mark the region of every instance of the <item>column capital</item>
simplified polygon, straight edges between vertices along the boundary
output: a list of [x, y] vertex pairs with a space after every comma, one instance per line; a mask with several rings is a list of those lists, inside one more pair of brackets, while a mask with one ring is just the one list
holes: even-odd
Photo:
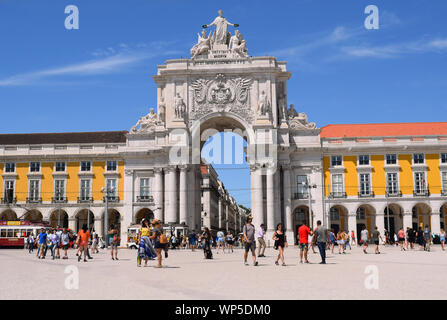
[[283, 171], [290, 171], [291, 169], [291, 164], [289, 163], [285, 164], [282, 164], [281, 167]]
[[154, 171], [156, 174], [161, 174], [163, 172], [163, 168], [161, 167], [156, 167], [155, 166]]
[[189, 169], [188, 165], [179, 165], [178, 168], [182, 171], [188, 171]]
[[125, 175], [129, 176], [133, 174], [133, 170], [131, 169], [125, 169]]
[[171, 166], [166, 166], [164, 169], [164, 171], [169, 172], [173, 172], [177, 170], [177, 166], [173, 165]]

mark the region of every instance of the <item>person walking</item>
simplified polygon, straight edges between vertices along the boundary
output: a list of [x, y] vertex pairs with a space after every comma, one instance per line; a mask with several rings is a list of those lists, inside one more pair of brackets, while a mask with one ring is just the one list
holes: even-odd
[[217, 237], [216, 241], [217, 245], [216, 253], [219, 253], [219, 248], [223, 248], [222, 249], [223, 254], [225, 249], [224, 236], [225, 236], [223, 231], [221, 230], [220, 229], [217, 233]]
[[410, 249], [414, 249], [414, 245], [416, 240], [416, 233], [414, 229], [413, 228], [409, 228], [408, 233], [408, 240], [410, 247]]
[[274, 264], [279, 265], [279, 260], [280, 258], [282, 262], [282, 266], [286, 266], [284, 258], [284, 247], [288, 247], [287, 240], [283, 227], [282, 223], [278, 223], [275, 233], [274, 233], [272, 238], [275, 242], [273, 247], [279, 251], [277, 259], [276, 259]]
[[162, 268], [162, 250], [166, 251], [165, 252], [165, 256], [167, 259], [167, 251], [168, 241], [166, 235], [163, 230], [161, 223], [158, 219], [154, 219], [152, 222], [153, 229], [153, 233], [152, 234], [149, 238], [154, 240], [154, 246], [157, 256], [158, 263], [156, 267], [157, 268]]
[[38, 243], [39, 247], [38, 250], [37, 255], [39, 259], [45, 259], [45, 250], [47, 243], [47, 236], [48, 236], [44, 229], [42, 228], [38, 236]]
[[115, 227], [114, 224], [111, 224], [110, 229], [108, 232], [109, 240], [111, 247], [111, 256], [112, 260], [119, 260], [117, 256], [119, 243], [120, 243], [120, 239], [118, 231]]
[[375, 228], [371, 234], [371, 236], [374, 242], [375, 246], [375, 251], [374, 249], [375, 254], [380, 254], [379, 247], [380, 240], [384, 241], [383, 240], [381, 236], [377, 226], [375, 226]]
[[421, 227], [420, 226], [416, 234], [416, 240], [418, 244], [420, 252], [425, 246], [424, 238], [424, 234]]
[[197, 240], [197, 236], [195, 232], [195, 230], [191, 230], [193, 231], [189, 234], [189, 243], [190, 249], [194, 252], [196, 245]]
[[317, 222], [317, 226], [314, 230], [313, 232], [316, 236], [316, 242], [320, 253], [321, 259], [320, 265], [321, 264], [326, 264], [326, 244], [329, 238], [329, 234], [327, 229], [323, 226], [321, 221], [319, 219]]
[[440, 233], [440, 240], [442, 251], [445, 251], [446, 233], [443, 228], [442, 230], [441, 228]]
[[52, 244], [52, 259], [59, 259], [60, 257], [59, 247], [60, 243], [60, 239], [56, 229], [54, 229], [52, 235], [50, 235], [50, 237]]
[[398, 240], [400, 245], [401, 251], [406, 251], [405, 246], [406, 245], [405, 242], [405, 233], [403, 228], [400, 228], [398, 232]]
[[266, 244], [264, 239], [265, 233], [265, 225], [263, 224], [262, 223], [256, 232], [256, 236], [258, 243], [258, 252], [257, 256], [260, 257], [265, 257], [264, 252], [265, 254]]
[[344, 247], [345, 252], [348, 245], [349, 247], [349, 249], [352, 250], [351, 244], [350, 243], [350, 239], [349, 232], [344, 231], [343, 233]]
[[345, 249], [343, 237], [343, 231], [339, 231], [337, 234], [337, 238], [338, 252], [340, 255], [341, 253], [345, 254]]
[[204, 259], [211, 259], [213, 258], [212, 251], [211, 247], [212, 235], [210, 231], [207, 227], [205, 227], [203, 232], [200, 237], [200, 241], [201, 241], [204, 254]]
[[157, 256], [156, 252], [154, 249], [150, 240], [151, 231], [149, 222], [146, 218], [142, 220], [142, 225], [139, 232], [138, 237], [138, 242], [140, 245], [139, 252], [140, 258], [138, 261], [138, 267], [142, 266], [141, 265], [141, 260], [144, 259], [145, 261], [145, 267], [146, 267], [149, 259], [153, 259]]
[[356, 245], [356, 241], [354, 229], [353, 231], [352, 229], [350, 239], [351, 241], [351, 245]]
[[63, 259], [68, 259], [68, 257], [67, 252], [69, 248], [70, 240], [69, 234], [66, 229], [64, 229], [61, 236], [62, 250], [63, 248], [64, 254]]
[[32, 233], [30, 233], [28, 237], [28, 245], [29, 253], [32, 253], [33, 252], [34, 244], [34, 237]]
[[257, 267], [258, 263], [256, 259], [256, 251], [255, 232], [255, 228], [252, 223], [252, 218], [251, 216], [247, 218], [247, 223], [244, 225], [243, 230], [244, 237], [245, 241], [244, 264], [244, 265], [248, 266], [247, 259], [249, 250], [252, 254], [253, 265]]
[[87, 262], [87, 254], [88, 242], [90, 237], [90, 233], [87, 227], [87, 224], [83, 224], [83, 226], [81, 230], [79, 230], [77, 240], [77, 244], [80, 249], [78, 257], [78, 262], [80, 261], [82, 257], [82, 253], [84, 253], [84, 262]]
[[367, 229], [366, 226], [364, 226], [362, 231], [361, 232], [361, 239], [363, 248], [363, 252], [366, 254], [367, 254], [368, 242], [369, 238], [369, 234]]
[[304, 257], [304, 261], [305, 263], [309, 263], [308, 259], [309, 241], [309, 236], [312, 236], [313, 234], [312, 232], [306, 224], [302, 224], [298, 229], [298, 237], [299, 247], [300, 253], [299, 251], [300, 260], [300, 264], [304, 263], [303, 262], [303, 255]]
[[425, 244], [424, 246], [424, 250], [429, 252], [430, 251], [430, 247], [432, 238], [431, 237], [431, 233], [428, 225], [425, 225], [425, 227], [423, 231]]
[[336, 238], [332, 229], [329, 232], [330, 248], [332, 255], [334, 252], [335, 245], [336, 241]]
[[231, 232], [228, 232], [227, 236], [226, 237], [226, 243], [228, 250], [229, 253], [230, 251], [231, 249], [231, 253], [233, 253], [234, 243], [234, 238]]
[[92, 254], [97, 253], [99, 253], [98, 246], [98, 234], [95, 232], [93, 232], [92, 237], [92, 243], [91, 248], [92, 250]]

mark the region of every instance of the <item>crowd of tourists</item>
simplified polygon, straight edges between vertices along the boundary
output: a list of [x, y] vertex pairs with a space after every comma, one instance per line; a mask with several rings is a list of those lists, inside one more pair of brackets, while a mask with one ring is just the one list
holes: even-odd
[[[143, 260], [146, 267], [149, 260], [157, 260], [156, 268], [161, 268], [163, 257], [168, 259], [168, 250], [181, 248], [194, 250], [202, 248], [205, 259], [213, 259], [213, 247], [217, 253], [223, 252], [233, 253], [235, 244], [243, 246], [244, 252], [244, 264], [248, 266], [248, 257], [250, 252], [253, 266], [258, 266], [258, 258], [265, 257], [266, 242], [265, 238], [266, 230], [264, 223], [257, 229], [252, 223], [252, 218], [249, 216], [240, 236], [235, 236], [230, 232], [225, 233], [220, 229], [214, 237], [209, 229], [205, 227], [200, 235], [192, 230], [188, 236], [171, 234], [167, 236], [161, 222], [157, 218], [150, 221], [146, 219], [142, 220], [136, 241], [138, 245], [137, 264], [140, 268]], [[317, 246], [321, 259], [320, 264], [326, 264], [327, 251], [334, 255], [336, 245], [338, 254], [344, 254], [354, 246], [361, 247], [364, 253], [368, 253], [369, 244], [374, 244], [374, 254], [380, 254], [379, 245], [394, 245], [400, 247], [401, 251], [411, 250], [415, 249], [429, 251], [435, 235], [431, 233], [428, 225], [417, 229], [407, 228], [406, 232], [402, 227], [395, 235], [394, 239], [390, 239], [388, 231], [384, 231], [383, 238], [377, 226], [370, 233], [365, 226], [360, 232], [358, 242], [353, 230], [349, 232], [342, 230], [335, 233], [333, 229], [328, 229], [318, 220], [315, 228], [311, 229], [305, 224], [299, 226], [296, 239], [299, 246], [299, 263], [309, 263], [308, 255], [309, 249], [315, 254]], [[99, 252], [98, 248], [105, 248], [104, 240], [93, 229], [89, 230], [85, 223], [76, 234], [71, 230], [58, 227], [51, 229], [41, 229], [35, 239], [31, 233], [26, 240], [26, 246], [31, 254], [37, 248], [36, 258], [44, 260], [49, 250], [53, 259], [68, 259], [68, 249], [74, 247], [78, 261], [92, 259], [92, 255]], [[278, 223], [272, 236], [273, 247], [277, 252], [274, 257], [274, 264], [285, 266], [284, 250], [288, 245], [286, 233], [282, 223]], [[118, 229], [112, 223], [107, 234], [112, 260], [118, 260], [118, 249], [121, 240]], [[439, 239], [443, 252], [445, 250], [446, 232], [441, 228]]]

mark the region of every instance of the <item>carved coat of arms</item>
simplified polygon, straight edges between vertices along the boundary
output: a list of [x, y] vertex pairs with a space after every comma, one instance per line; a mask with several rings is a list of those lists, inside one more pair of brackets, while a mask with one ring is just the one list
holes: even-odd
[[251, 83], [251, 79], [243, 78], [240, 77], [228, 79], [222, 74], [218, 74], [214, 79], [197, 79], [191, 83], [191, 88], [193, 92], [193, 101], [191, 111], [190, 120], [197, 120], [209, 113], [217, 111], [222, 112], [222, 111], [231, 112], [237, 114], [250, 123], [253, 121], [253, 112], [251, 109], [249, 101], [249, 92]]

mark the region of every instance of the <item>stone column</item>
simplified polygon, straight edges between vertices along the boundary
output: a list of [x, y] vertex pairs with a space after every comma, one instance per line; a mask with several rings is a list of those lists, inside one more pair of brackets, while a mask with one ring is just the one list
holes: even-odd
[[435, 234], [440, 234], [440, 214], [439, 210], [438, 210], [431, 213], [430, 216], [431, 232]]
[[95, 216], [94, 219], [94, 227], [95, 231], [98, 235], [99, 236], [103, 236], [104, 231], [102, 227], [102, 225], [101, 216]]
[[[383, 238], [384, 236], [385, 224], [384, 217], [385, 219], [384, 213], [377, 213], [375, 219], [375, 226], [377, 226], [380, 233]], [[374, 230], [373, 228], [372, 230]], [[373, 227], [374, 229], [374, 226]]]
[[269, 172], [266, 176], [266, 181], [267, 187], [266, 185], [267, 213], [267, 231], [270, 232], [274, 232], [275, 226], [275, 218], [274, 193], [274, 174], [270, 173]]
[[221, 229], [223, 228], [222, 220], [223, 220], [222, 204], [222, 200], [220, 196], [219, 195], [218, 204], [218, 228]]
[[154, 171], [155, 178], [154, 193], [153, 192], [154, 198], [155, 210], [154, 214], [155, 218], [159, 220], [164, 221], [165, 218], [163, 212], [164, 212], [163, 207], [164, 207], [163, 194], [164, 196], [163, 187], [163, 172], [162, 168], [155, 168]]
[[187, 220], [187, 181], [188, 167], [185, 165], [179, 166], [180, 170], [180, 195], [179, 199], [180, 213], [179, 222], [185, 224], [186, 224]]
[[229, 229], [229, 222], [230, 224], [229, 217], [229, 206], [227, 202], [225, 205], [225, 229], [227, 233]]
[[[348, 212], [348, 226], [349, 230], [348, 230], [350, 237], [351, 235], [351, 231], [355, 231], [354, 232], [356, 238], [356, 242], [357, 244], [358, 237], [357, 230], [356, 211], [352, 211]], [[330, 227], [331, 226], [327, 227], [330, 228]]]
[[187, 224], [189, 228], [189, 231], [191, 231], [195, 228], [194, 224], [195, 222], [194, 218], [195, 212], [195, 207], [196, 199], [195, 201], [196, 193], [196, 186], [195, 167], [193, 164], [188, 171], [188, 181], [187, 186], [188, 190], [187, 194], [188, 202], [187, 200], [188, 204]]
[[177, 214], [178, 209], [177, 202], [177, 173], [176, 166], [172, 166], [165, 169], [165, 219], [164, 223], [178, 223]]
[[274, 207], [275, 227], [279, 222], [283, 222], [281, 216], [281, 200], [280, 175], [280, 171], [278, 167], [277, 166], [274, 175], [274, 190], [273, 188], [274, 194]]
[[[412, 228], [412, 212], [410, 211], [406, 211], [408, 212], [403, 212], [403, 225], [404, 231], [406, 231], [407, 227]], [[390, 234], [394, 233], [396, 231], [394, 230], [389, 230]]]
[[[68, 228], [72, 230], [73, 232], [77, 233], [78, 230], [76, 230], [76, 218], [69, 218], [68, 221]], [[103, 233], [102, 230], [100, 232], [101, 235]], [[100, 229], [101, 229], [101, 225], [99, 228]], [[101, 224], [101, 220], [99, 220], [100, 222]], [[96, 222], [96, 219], [95, 220]], [[95, 226], [96, 228], [96, 225]]]
[[294, 244], [294, 231], [292, 211], [291, 204], [291, 195], [290, 172], [290, 166], [283, 166], [283, 181], [284, 203], [284, 207], [285, 217], [284, 226], [286, 230], [286, 235], [290, 244]]
[[262, 224], [264, 224], [263, 205], [262, 177], [260, 169], [255, 165], [250, 165], [251, 181], [251, 196], [252, 210], [251, 214], [253, 217], [253, 225], [257, 228]]

